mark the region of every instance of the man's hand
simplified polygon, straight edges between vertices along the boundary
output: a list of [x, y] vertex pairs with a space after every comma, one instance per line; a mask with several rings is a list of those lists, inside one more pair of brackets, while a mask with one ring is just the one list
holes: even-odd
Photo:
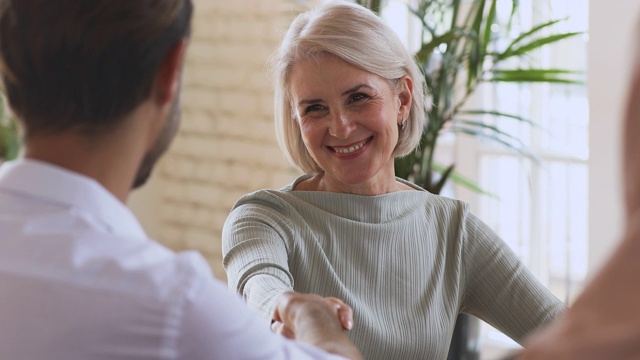
[[291, 291], [285, 293], [279, 297], [274, 311], [272, 328], [288, 338], [293, 339], [321, 348], [326, 351], [353, 359], [362, 359], [361, 354], [344, 334], [343, 329], [351, 329], [353, 325], [352, 309], [337, 298], [324, 298], [314, 294], [302, 294]]
[[292, 301], [317, 301], [323, 299], [337, 310], [337, 317], [343, 329], [347, 330], [351, 330], [353, 326], [353, 312], [351, 308], [339, 299], [334, 297], [329, 297], [323, 298], [313, 294], [301, 294], [294, 292], [288, 292], [280, 298], [275, 311], [271, 327], [273, 331], [282, 335], [290, 339], [295, 339], [295, 333], [280, 320], [279, 310], [280, 306], [288, 307]]

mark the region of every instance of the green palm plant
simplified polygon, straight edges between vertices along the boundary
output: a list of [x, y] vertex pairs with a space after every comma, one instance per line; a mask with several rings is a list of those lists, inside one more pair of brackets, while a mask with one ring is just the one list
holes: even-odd
[[0, 162], [2, 161], [15, 159], [18, 155], [20, 146], [17, 125], [14, 118], [7, 113], [3, 100], [0, 96]]
[[[517, 152], [527, 158], [537, 162], [536, 156], [524, 146], [521, 140], [487, 120], [503, 118], [534, 126], [534, 122], [518, 114], [506, 113], [497, 109], [470, 109], [467, 102], [482, 83], [503, 82], [528, 83], [581, 83], [575, 79], [576, 72], [565, 69], [541, 68], [519, 68], [519, 64], [541, 48], [581, 34], [577, 32], [548, 33], [560, 20], [553, 20], [536, 25], [514, 37], [509, 36], [511, 26], [518, 14], [518, 0], [512, 0], [511, 12], [501, 33], [494, 31], [497, 19], [497, 0], [418, 0], [416, 5], [408, 9], [422, 25], [421, 45], [415, 56], [421, 68], [428, 88], [427, 93], [430, 97], [427, 107], [428, 124], [423, 134], [418, 149], [405, 157], [396, 159], [395, 166], [396, 176], [409, 180], [434, 194], [439, 194], [449, 179], [480, 193], [487, 193], [471, 181], [454, 171], [455, 164], [443, 165], [436, 162], [434, 156], [439, 136], [446, 132], [470, 135], [490, 140]], [[457, 320], [449, 352], [448, 359], [479, 359], [477, 344], [478, 320], [462, 313]], [[379, 14], [385, 5], [386, 0], [355, 0], [360, 4], [366, 6]], [[499, 49], [497, 43], [507, 44]]]
[[[397, 176], [407, 179], [433, 193], [439, 194], [447, 181], [451, 180], [479, 192], [485, 192], [475, 184], [454, 171], [455, 164], [443, 165], [436, 162], [434, 156], [439, 136], [445, 132], [464, 134], [488, 139], [519, 153], [525, 157], [536, 161], [535, 154], [528, 150], [518, 138], [486, 120], [492, 118], [502, 118], [533, 125], [532, 121], [517, 114], [506, 113], [496, 109], [468, 109], [467, 102], [481, 84], [493, 82], [541, 83], [579, 83], [575, 78], [576, 72], [564, 69], [538, 68], [519, 68], [517, 60], [530, 57], [535, 51], [543, 47], [580, 34], [579, 32], [547, 33], [553, 25], [563, 20], [553, 20], [537, 25], [513, 38], [508, 35], [511, 25], [517, 14], [518, 0], [512, 0], [511, 12], [503, 32], [496, 32], [497, 0], [475, 0], [471, 2], [458, 0], [419, 0], [415, 7], [409, 7], [410, 11], [422, 25], [421, 46], [415, 56], [423, 72], [429, 97], [428, 110], [428, 122], [418, 149], [407, 156], [396, 160], [395, 167]], [[385, 0], [358, 0], [357, 2], [379, 13], [385, 5]], [[506, 43], [503, 49], [498, 49], [497, 43]]]

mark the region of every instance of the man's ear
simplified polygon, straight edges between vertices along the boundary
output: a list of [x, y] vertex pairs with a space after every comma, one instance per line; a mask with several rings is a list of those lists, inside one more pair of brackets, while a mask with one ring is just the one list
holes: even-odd
[[177, 94], [179, 87], [180, 75], [187, 45], [187, 40], [183, 39], [170, 49], [160, 66], [160, 68], [156, 77], [155, 88], [155, 97], [158, 102], [163, 105], [172, 101]]

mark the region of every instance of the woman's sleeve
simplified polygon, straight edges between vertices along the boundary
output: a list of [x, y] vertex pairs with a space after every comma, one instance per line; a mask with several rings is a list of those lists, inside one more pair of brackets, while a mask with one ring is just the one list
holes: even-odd
[[481, 318], [519, 343], [529, 334], [553, 320], [565, 310], [565, 305], [534, 277], [505, 242], [500, 239], [496, 233], [474, 215], [468, 214], [464, 222], [463, 237], [463, 261], [465, 269], [465, 281], [466, 295], [462, 311]]
[[293, 279], [288, 266], [288, 249], [291, 245], [287, 243], [292, 238], [290, 225], [287, 218], [280, 209], [264, 204], [247, 202], [236, 206], [232, 211], [226, 221], [222, 232], [223, 265], [227, 274], [229, 288], [241, 294], [246, 300], [249, 306], [258, 309], [266, 318], [271, 319], [275, 299], [284, 292], [293, 289]]

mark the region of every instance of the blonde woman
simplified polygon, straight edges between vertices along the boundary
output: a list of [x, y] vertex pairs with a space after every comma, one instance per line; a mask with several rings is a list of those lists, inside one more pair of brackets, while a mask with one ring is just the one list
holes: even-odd
[[[250, 304], [272, 320], [273, 307], [280, 297], [291, 292], [317, 294], [323, 297], [341, 299], [354, 310], [353, 315], [341, 319], [351, 338], [367, 359], [442, 359], [446, 357], [456, 318], [462, 312], [475, 315], [487, 321], [518, 341], [553, 319], [564, 310], [564, 305], [537, 281], [499, 237], [468, 210], [463, 202], [431, 194], [419, 187], [395, 176], [393, 160], [416, 149], [425, 124], [424, 105], [424, 80], [412, 57], [394, 32], [369, 10], [343, 0], [322, 5], [299, 16], [291, 25], [274, 59], [276, 128], [279, 141], [291, 161], [305, 173], [281, 190], [262, 190], [245, 196], [238, 201], [226, 222], [223, 233], [224, 262], [230, 287], [241, 293]], [[275, 328], [292, 338], [296, 334], [275, 322]]]

